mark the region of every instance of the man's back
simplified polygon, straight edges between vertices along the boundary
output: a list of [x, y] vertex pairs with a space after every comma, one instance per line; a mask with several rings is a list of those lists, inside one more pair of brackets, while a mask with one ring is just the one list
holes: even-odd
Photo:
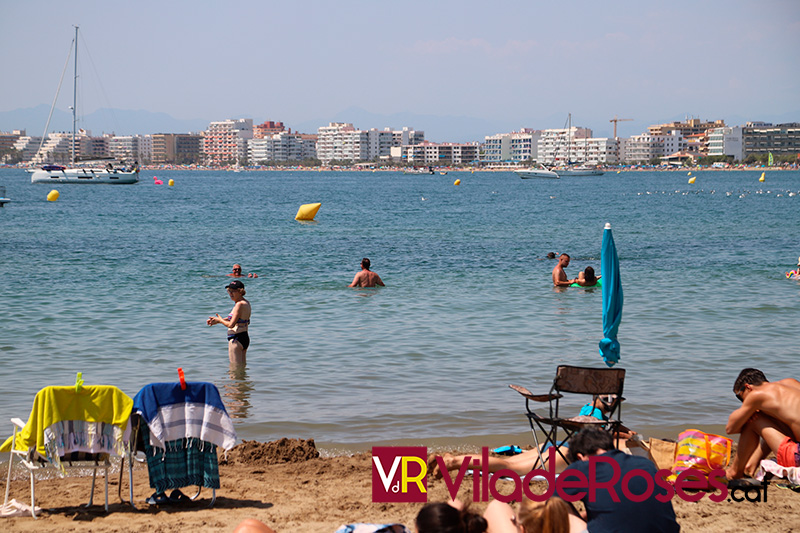
[[759, 410], [787, 424], [793, 430], [795, 441], [800, 441], [800, 381], [790, 378], [774, 382], [765, 382], [753, 390], [758, 395], [759, 405]]
[[367, 270], [362, 270], [361, 272], [357, 273], [351, 287], [366, 287], [385, 286], [380, 277], [375, 273], [371, 271]]

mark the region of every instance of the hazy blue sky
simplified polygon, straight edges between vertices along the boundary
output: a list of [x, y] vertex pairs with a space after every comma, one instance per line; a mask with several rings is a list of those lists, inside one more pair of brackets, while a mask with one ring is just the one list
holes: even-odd
[[[423, 115], [471, 117], [516, 127], [561, 128], [569, 111], [579, 125], [609, 130], [608, 120], [616, 115], [649, 123], [693, 116], [705, 119], [740, 117], [750, 120], [790, 113], [800, 120], [800, 0], [622, 1], [376, 1], [149, 1], [0, 1], [0, 72], [0, 112], [51, 103], [77, 23], [90, 56], [82, 55], [84, 113], [100, 107], [166, 112], [176, 118], [217, 120], [243, 116], [284, 121], [288, 126], [312, 120], [327, 121], [354, 106], [382, 116], [405, 112]], [[61, 93], [58, 107], [66, 110], [70, 92]], [[407, 124], [355, 124], [364, 128]], [[620, 122], [621, 135], [640, 133], [629, 129]]]

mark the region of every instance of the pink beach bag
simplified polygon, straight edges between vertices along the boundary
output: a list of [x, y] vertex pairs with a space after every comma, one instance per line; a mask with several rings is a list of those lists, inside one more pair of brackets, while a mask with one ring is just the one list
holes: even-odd
[[679, 434], [675, 461], [672, 469], [673, 473], [667, 480], [673, 483], [681, 473], [689, 469], [695, 469], [706, 475], [702, 478], [707, 482], [707, 476], [713, 469], [724, 469], [730, 462], [732, 446], [732, 440], [723, 436], [706, 433], [696, 429], [688, 429]]

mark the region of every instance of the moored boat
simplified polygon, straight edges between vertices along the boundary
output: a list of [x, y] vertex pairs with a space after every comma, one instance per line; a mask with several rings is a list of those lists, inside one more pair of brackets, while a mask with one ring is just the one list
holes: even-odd
[[[37, 169], [31, 169], [31, 183], [96, 184], [134, 184], [138, 182], [138, 164], [114, 168], [113, 163], [101, 164], [94, 169], [91, 161], [86, 161], [78, 166], [75, 147], [79, 141], [77, 137], [77, 84], [78, 74], [77, 67], [78, 27], [75, 25], [74, 56], [73, 106], [71, 106], [73, 117], [73, 130], [71, 134], [70, 168], [64, 166], [52, 164], [46, 164]], [[50, 120], [49, 117], [39, 149], [40, 153], [46, 138]], [[45, 160], [48, 156], [38, 153], [34, 159]], [[57, 98], [53, 102], [54, 109]]]
[[525, 179], [543, 178], [544, 179], [560, 179], [559, 174], [543, 166], [539, 167], [532, 167], [524, 169], [515, 170], [515, 172], [520, 178]]

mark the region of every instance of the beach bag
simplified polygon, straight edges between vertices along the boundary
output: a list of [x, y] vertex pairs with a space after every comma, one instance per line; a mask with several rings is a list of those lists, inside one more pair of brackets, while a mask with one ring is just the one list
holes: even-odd
[[731, 460], [732, 440], [726, 437], [706, 433], [696, 429], [687, 429], [679, 435], [675, 459], [672, 469], [673, 474], [666, 479], [673, 484], [680, 474], [689, 469], [693, 469], [701, 472], [701, 478], [693, 475], [686, 478], [698, 481], [698, 488], [702, 488], [703, 480], [705, 484], [704, 488], [708, 488], [708, 474], [715, 469], [724, 469]]
[[675, 463], [675, 458], [677, 453], [678, 445], [676, 442], [654, 438], [650, 438], [648, 442], [647, 448], [649, 452], [649, 457], [659, 470], [672, 470]]

